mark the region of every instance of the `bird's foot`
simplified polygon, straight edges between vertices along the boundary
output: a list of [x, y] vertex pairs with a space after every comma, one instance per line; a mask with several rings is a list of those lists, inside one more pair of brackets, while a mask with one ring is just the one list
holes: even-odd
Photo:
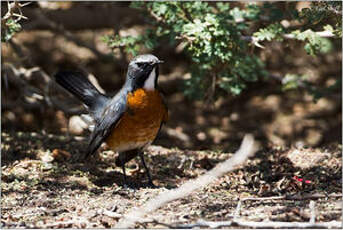
[[151, 181], [149, 181], [147, 185], [148, 188], [152, 188], [155, 189], [159, 187], [157, 186]]

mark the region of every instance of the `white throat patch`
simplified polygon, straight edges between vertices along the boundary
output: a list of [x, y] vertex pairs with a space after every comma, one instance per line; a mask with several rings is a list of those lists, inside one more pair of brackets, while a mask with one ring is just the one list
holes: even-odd
[[147, 90], [154, 90], [155, 88], [156, 71], [156, 67], [154, 67], [147, 79], [145, 81], [143, 88]]

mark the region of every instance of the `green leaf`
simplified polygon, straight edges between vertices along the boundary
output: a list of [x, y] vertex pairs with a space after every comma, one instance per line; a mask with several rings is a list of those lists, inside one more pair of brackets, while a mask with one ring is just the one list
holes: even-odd
[[9, 18], [5, 23], [5, 27], [3, 29], [1, 37], [2, 41], [2, 42], [6, 42], [10, 40], [17, 32], [21, 31], [22, 28], [20, 24], [16, 21], [11, 18]]
[[217, 3], [216, 4], [216, 5], [219, 11], [222, 12], [227, 12], [230, 8], [230, 4], [227, 2], [223, 3], [225, 2], [219, 2]]
[[245, 12], [241, 10], [237, 7], [233, 8], [230, 12], [230, 15], [233, 16], [235, 22], [240, 22], [244, 21], [244, 18]]
[[281, 34], [285, 31], [280, 23], [269, 24], [266, 28], [261, 28], [259, 31], [254, 33], [254, 37], [257, 38], [258, 41], [262, 41], [266, 40], [270, 41], [274, 39], [280, 40], [284, 39], [281, 36]]

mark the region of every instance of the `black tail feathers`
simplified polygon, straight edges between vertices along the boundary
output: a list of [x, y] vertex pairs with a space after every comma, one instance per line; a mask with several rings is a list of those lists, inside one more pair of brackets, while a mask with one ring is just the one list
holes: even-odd
[[95, 87], [82, 72], [70, 71], [58, 71], [55, 75], [56, 82], [66, 89], [84, 103], [88, 108], [91, 112], [96, 113], [98, 109], [103, 108], [104, 103], [107, 101], [107, 97], [98, 91]]

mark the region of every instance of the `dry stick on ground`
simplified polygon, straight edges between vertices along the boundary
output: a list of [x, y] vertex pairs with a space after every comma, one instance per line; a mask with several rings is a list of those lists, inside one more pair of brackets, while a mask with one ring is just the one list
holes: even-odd
[[246, 135], [244, 138], [240, 148], [231, 158], [222, 163], [218, 164], [215, 168], [203, 175], [194, 180], [189, 181], [184, 184], [178, 188], [161, 194], [154, 198], [149, 201], [144, 205], [142, 207], [134, 208], [119, 221], [114, 228], [130, 228], [134, 227], [135, 223], [141, 220], [145, 215], [154, 211], [170, 202], [187, 196], [194, 191], [204, 187], [217, 179], [226, 173], [234, 169], [238, 165], [242, 163], [247, 159], [249, 155], [253, 154], [257, 149], [257, 147], [254, 143], [254, 139], [252, 135]]
[[[321, 223], [297, 222], [275, 222], [269, 221], [263, 222], [241, 221], [219, 221], [217, 222], [200, 220], [194, 224], [176, 225], [168, 225], [168, 227], [182, 229], [186, 228], [205, 227], [209, 228], [232, 227], [237, 227], [260, 228], [277, 228], [275, 229], [282, 228], [302, 228], [300, 229], [309, 228], [323, 228], [328, 229], [326, 228], [342, 229], [342, 223], [338, 221], [334, 221]], [[158, 224], [166, 225], [162, 223]]]
[[[155, 220], [150, 222], [153, 223], [169, 227], [170, 228], [186, 228], [205, 227], [210, 228], [229, 227], [236, 226], [240, 227], [263, 228], [342, 228], [342, 223], [337, 221], [326, 222], [320, 223], [315, 223], [315, 202], [311, 201], [309, 206], [311, 214], [310, 222], [273, 222], [269, 221], [265, 222], [256, 222], [242, 221], [238, 220], [240, 212], [242, 202], [250, 200], [251, 201], [258, 201], [273, 200], [284, 199], [295, 198], [295, 200], [300, 200], [301, 196], [275, 196], [273, 197], [249, 197], [241, 199], [238, 203], [235, 210], [233, 220], [231, 221], [220, 221], [216, 222], [212, 221], [199, 220], [193, 224], [171, 224], [161, 223]], [[315, 194], [301, 197], [304, 199], [315, 199], [329, 197], [341, 197], [343, 194], [332, 194], [327, 196], [320, 194]]]
[[234, 214], [233, 219], [236, 220], [238, 219], [240, 215], [240, 211], [242, 202], [240, 199], [236, 207]]
[[314, 224], [315, 222], [316, 217], [315, 208], [315, 202], [312, 200], [311, 200], [309, 205], [311, 217], [310, 218], [309, 224], [310, 223]]
[[285, 195], [281, 196], [263, 197], [248, 197], [240, 199], [242, 201], [249, 201], [247, 200], [256, 201], [275, 200], [283, 199], [288, 200], [301, 200], [312, 199], [331, 198], [341, 198], [342, 196], [341, 192], [340, 194], [327, 194], [329, 195], [321, 194], [313, 194], [295, 195]]

